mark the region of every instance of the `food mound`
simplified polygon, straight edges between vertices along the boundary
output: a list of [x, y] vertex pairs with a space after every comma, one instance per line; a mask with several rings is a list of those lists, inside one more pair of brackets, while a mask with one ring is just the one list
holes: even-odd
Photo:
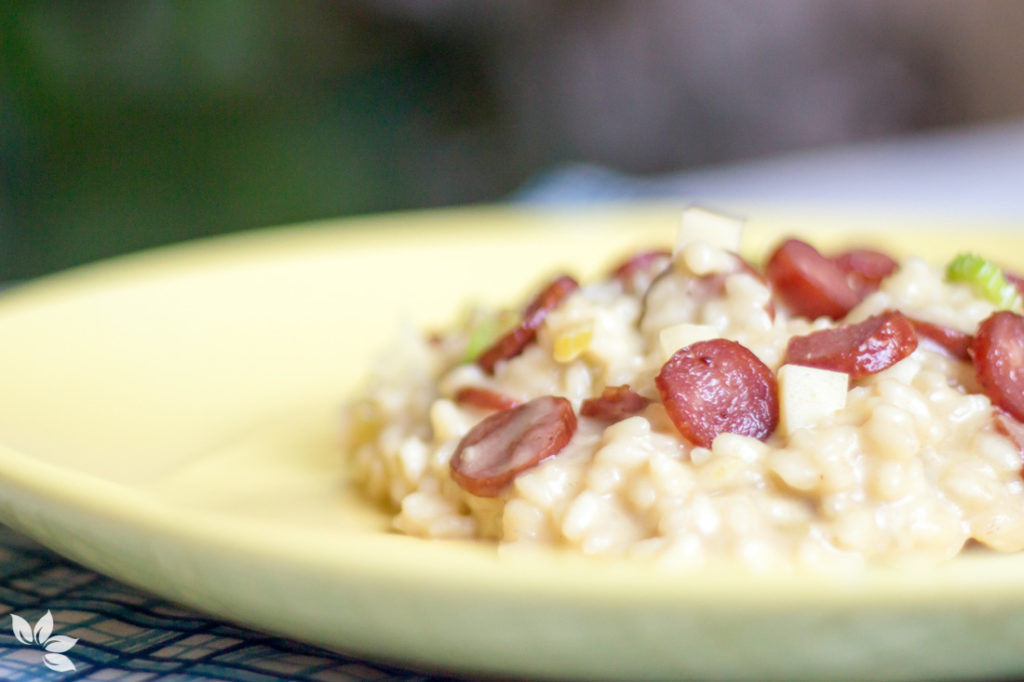
[[391, 354], [359, 399], [344, 411], [345, 449], [357, 482], [372, 497], [393, 507], [395, 530], [423, 538], [459, 538], [572, 548], [586, 554], [652, 557], [675, 566], [729, 562], [765, 569], [942, 560], [975, 543], [1003, 552], [1024, 549], [1024, 332], [1019, 279], [979, 256], [961, 253], [943, 268], [862, 248], [827, 256], [796, 238], [781, 242], [760, 269], [739, 256], [742, 222], [695, 207], [685, 210], [674, 251], [646, 251], [631, 256], [602, 280], [582, 286], [565, 274], [542, 285], [520, 313], [474, 311], [452, 331], [403, 340], [399, 355]]

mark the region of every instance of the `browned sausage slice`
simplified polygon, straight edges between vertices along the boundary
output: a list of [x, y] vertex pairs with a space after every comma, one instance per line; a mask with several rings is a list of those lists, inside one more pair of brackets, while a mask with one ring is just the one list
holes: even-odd
[[579, 411], [582, 416], [609, 422], [616, 422], [627, 418], [645, 409], [652, 401], [636, 392], [627, 385], [605, 387], [601, 396], [584, 400]]
[[863, 297], [864, 293], [853, 283], [848, 275], [832, 260], [825, 257], [810, 245], [800, 240], [788, 239], [779, 246], [768, 261], [766, 271], [774, 293], [793, 314], [814, 318], [825, 316], [835, 319], [845, 316]]
[[682, 435], [696, 445], [710, 447], [715, 437], [722, 433], [734, 433], [764, 440], [775, 430], [779, 417], [778, 390], [774, 374], [753, 352], [736, 342], [723, 339], [715, 339], [696, 343], [677, 351], [663, 367], [656, 378], [656, 384], [670, 419]]
[[520, 402], [502, 393], [486, 388], [474, 386], [467, 386], [459, 389], [455, 395], [455, 402], [464, 405], [486, 410], [505, 410], [519, 406]]
[[480, 422], [462, 438], [450, 460], [451, 477], [458, 485], [471, 494], [482, 497], [494, 497], [500, 494], [518, 474], [559, 453], [570, 441], [577, 427], [577, 420], [569, 401], [562, 397], [544, 396], [532, 400], [517, 407], [492, 414]]
[[911, 354], [918, 347], [918, 338], [912, 323], [899, 312], [889, 311], [869, 318], [860, 323], [841, 326], [791, 338], [788, 344], [784, 362], [847, 373], [852, 378], [859, 378], [882, 371]]
[[994, 405], [1004, 410], [1017, 421], [1024, 421], [1024, 317], [1009, 311], [997, 311], [980, 324], [971, 348], [977, 377], [985, 393]]
[[477, 358], [477, 365], [486, 372], [492, 374], [497, 362], [519, 355], [536, 336], [537, 331], [550, 311], [554, 310], [567, 296], [578, 288], [577, 282], [571, 277], [563, 275], [557, 278], [537, 294], [527, 307], [518, 325], [495, 342]]
[[881, 281], [893, 273], [898, 266], [897, 262], [886, 254], [876, 250], [860, 248], [848, 250], [837, 255], [833, 259], [839, 268], [848, 274], [854, 274], [861, 278], [869, 290], [875, 290]]
[[935, 343], [947, 352], [950, 356], [963, 361], [970, 361], [969, 349], [973, 340], [971, 335], [951, 328], [910, 317], [908, 318], [919, 338], [925, 338]]

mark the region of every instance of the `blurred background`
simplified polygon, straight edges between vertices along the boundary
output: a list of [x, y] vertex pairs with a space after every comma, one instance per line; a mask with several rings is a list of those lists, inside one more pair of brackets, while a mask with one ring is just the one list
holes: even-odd
[[18, 2], [0, 4], [0, 280], [23, 278], [122, 252], [215, 233], [342, 215], [504, 199], [544, 171], [578, 161], [643, 176], [818, 147], [1024, 116], [1024, 4], [1013, 0], [964, 2], [933, 0], [842, 1], [816, 0], [629, 2], [622, 0], [376, 0], [277, 2], [266, 0]]

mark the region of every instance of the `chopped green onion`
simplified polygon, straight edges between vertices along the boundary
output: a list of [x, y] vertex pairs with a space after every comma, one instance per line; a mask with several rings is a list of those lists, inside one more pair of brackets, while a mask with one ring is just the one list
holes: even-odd
[[463, 355], [463, 362], [473, 362], [488, 347], [492, 344], [497, 337], [497, 326], [496, 321], [492, 318], [486, 318], [477, 323], [469, 332], [465, 349]]
[[960, 253], [946, 267], [946, 278], [950, 281], [971, 284], [986, 298], [993, 303], [1003, 309], [1021, 307], [1021, 298], [1017, 288], [1004, 277], [1002, 269], [989, 260], [970, 253]]
[[466, 363], [474, 361], [517, 321], [517, 315], [511, 311], [504, 310], [496, 313], [487, 315], [478, 313], [471, 313], [466, 345], [462, 357], [462, 362]]

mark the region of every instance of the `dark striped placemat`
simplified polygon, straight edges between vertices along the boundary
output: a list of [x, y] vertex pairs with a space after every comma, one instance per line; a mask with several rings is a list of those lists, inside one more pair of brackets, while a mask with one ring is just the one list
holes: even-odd
[[373, 664], [300, 643], [233, 626], [180, 607], [103, 576], [67, 560], [4, 526], [0, 526], [0, 680], [112, 680], [136, 682], [152, 680], [225, 680], [250, 682], [283, 679], [316, 682], [346, 682], [353, 681], [402, 682], [444, 679]]

